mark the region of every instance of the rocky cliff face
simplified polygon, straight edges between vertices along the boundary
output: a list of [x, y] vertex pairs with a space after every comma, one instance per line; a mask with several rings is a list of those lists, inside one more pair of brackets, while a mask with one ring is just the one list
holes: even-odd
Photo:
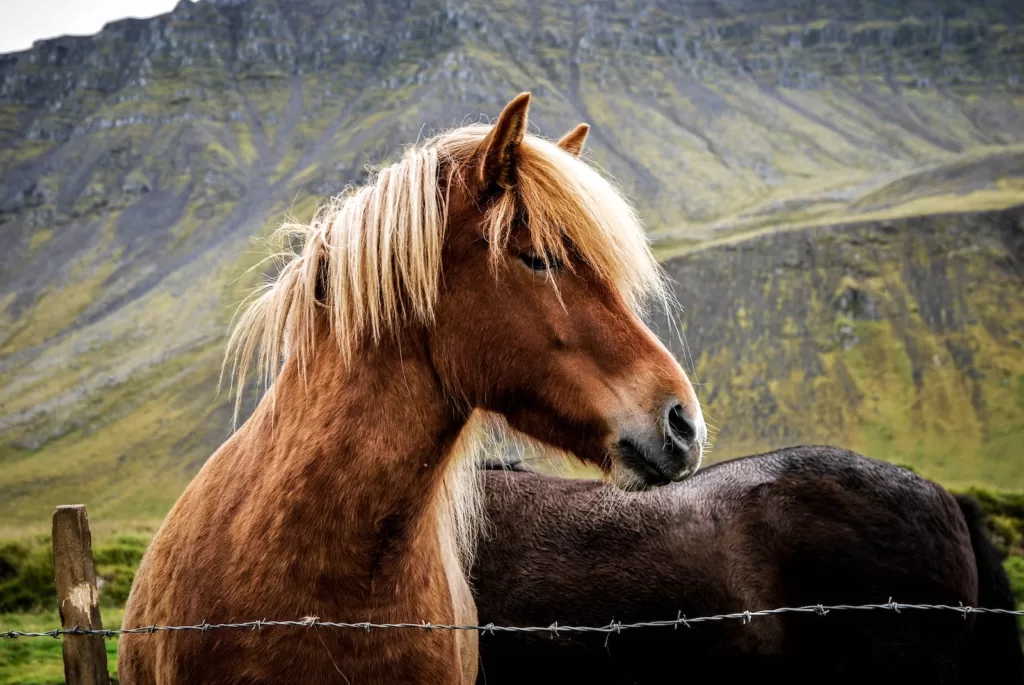
[[672, 340], [681, 359], [692, 355], [707, 415], [718, 428], [716, 457], [735, 456], [800, 443], [836, 443], [903, 463], [947, 483], [988, 482], [1006, 487], [1024, 482], [1024, 213], [1020, 208], [1002, 212], [944, 215], [833, 226], [775, 233], [697, 250], [667, 263], [685, 312], [682, 339]]
[[[0, 56], [0, 379], [0, 489], [10, 521], [42, 520], [55, 500], [85, 499], [103, 516], [160, 516], [193, 472], [229, 432], [225, 397], [215, 390], [227, 319], [256, 276], [245, 274], [263, 255], [254, 240], [288, 214], [309, 216], [316, 201], [364, 178], [366, 162], [380, 163], [423, 133], [496, 111], [513, 93], [529, 89], [537, 96], [531, 117], [538, 131], [554, 137], [583, 119], [594, 125], [589, 154], [633, 196], [666, 257], [709, 243], [732, 242], [682, 257], [682, 264], [705, 264], [701, 283], [712, 284], [717, 259], [724, 275], [745, 273], [731, 258], [747, 249], [785, 262], [786, 240], [833, 241], [835, 223], [857, 215], [885, 237], [887, 224], [930, 245], [908, 217], [953, 212], [997, 212], [1024, 197], [1024, 26], [1017, 2], [718, 1], [545, 3], [538, 0], [462, 1], [246, 0], [180, 4], [166, 16], [112, 23], [96, 36], [45, 41], [22, 53]], [[722, 452], [794, 437], [795, 416], [767, 423], [739, 379], [768, 372], [766, 357], [746, 357], [749, 337], [790, 320], [807, 327], [797, 311], [765, 310], [757, 325], [723, 334], [740, 308], [723, 300], [706, 345], [694, 313], [703, 310], [683, 292], [690, 341], [723, 409]], [[864, 350], [877, 319], [842, 321], [850, 331], [835, 359]], [[975, 317], [988, 305], [1020, 313], [1008, 279], [1001, 299], [969, 300]], [[849, 297], [882, 310], [901, 300], [858, 285]], [[893, 246], [886, 288], [896, 288], [910, 258]], [[936, 369], [980, 370], [980, 350], [969, 364], [952, 351]], [[863, 374], [890, 373], [896, 358], [868, 356]], [[962, 459], [979, 458], [992, 435], [979, 432]], [[848, 413], [834, 435], [854, 441], [853, 424], [863, 413]], [[946, 459], [929, 436], [918, 461]], [[907, 415], [880, 404], [878, 422], [902, 422]], [[947, 333], [923, 327], [928, 348], [945, 345]], [[821, 378], [822, 355], [803, 369], [799, 378]], [[1016, 359], [1009, 337], [991, 354]], [[726, 347], [743, 363], [742, 369], [720, 361]], [[783, 223], [795, 232], [765, 236]], [[929, 366], [920, 393], [928, 396]], [[792, 393], [810, 387], [794, 380]]]
[[[155, 151], [141, 148], [145, 140], [174, 138], [177, 130], [217, 139], [221, 147], [207, 163], [240, 169], [275, 167], [279, 173], [308, 171], [316, 144], [337, 144], [348, 153], [319, 167], [303, 188], [328, 192], [357, 177], [366, 157], [385, 158], [389, 148], [427, 129], [448, 125], [477, 112], [493, 113], [515, 89], [529, 88], [538, 94], [536, 118], [542, 130], [558, 131], [581, 117], [595, 123], [595, 157], [644, 202], [655, 227], [710, 220], [807, 183], [841, 185], [853, 170], [868, 178], [981, 145], [1021, 142], [1024, 129], [1019, 107], [1024, 60], [1021, 11], [1014, 2], [896, 2], [614, 2], [572, 3], [512, 2], [361, 2], [252, 0], [238, 3], [182, 3], [168, 16], [113, 23], [95, 37], [56, 39], [0, 59], [0, 142], [5, 170], [3, 207], [8, 212], [34, 202], [48, 204], [59, 190], [65, 215], [85, 192], [95, 167], [132, 167]], [[112, 209], [123, 205], [146, 184], [91, 189]], [[96, 137], [140, 140], [115, 161], [98, 148]], [[78, 162], [77, 184], [49, 177], [65, 162]], [[84, 146], [92, 152], [67, 161], [65, 146]], [[139, 169], [151, 188], [157, 170]], [[173, 159], [179, 173], [188, 160]]]

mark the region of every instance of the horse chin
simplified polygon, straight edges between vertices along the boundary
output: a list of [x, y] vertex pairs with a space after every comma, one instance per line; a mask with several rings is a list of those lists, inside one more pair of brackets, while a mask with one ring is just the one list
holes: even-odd
[[605, 462], [608, 466], [606, 476], [609, 481], [620, 489], [629, 492], [645, 492], [675, 482], [686, 480], [697, 472], [702, 460], [702, 446], [698, 445], [687, 466], [681, 470], [675, 469], [667, 470], [663, 461], [650, 457], [650, 449], [627, 438], [607, 448], [608, 456]]
[[619, 489], [624, 491], [633, 493], [646, 492], [671, 482], [668, 480], [656, 479], [647, 474], [638, 471], [618, 457], [612, 457], [611, 466], [606, 475], [606, 479]]

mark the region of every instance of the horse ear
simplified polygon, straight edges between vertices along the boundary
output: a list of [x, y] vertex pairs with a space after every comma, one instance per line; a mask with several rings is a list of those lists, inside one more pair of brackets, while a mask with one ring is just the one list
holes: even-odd
[[581, 153], [589, 131], [590, 126], [586, 123], [582, 123], [558, 141], [557, 145], [564, 150], [574, 156], [579, 157]]
[[504, 189], [514, 185], [519, 158], [519, 147], [523, 140], [527, 129], [530, 93], [524, 92], [517, 96], [505, 107], [493, 128], [478, 148], [478, 179], [481, 191], [486, 192], [495, 187]]

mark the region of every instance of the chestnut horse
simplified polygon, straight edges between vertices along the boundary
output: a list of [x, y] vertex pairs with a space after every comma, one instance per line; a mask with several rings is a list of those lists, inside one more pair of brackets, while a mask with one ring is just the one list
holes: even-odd
[[[984, 518], [977, 505], [899, 467], [835, 448], [808, 446], [714, 464], [685, 482], [628, 499], [594, 481], [558, 479], [518, 470], [485, 472], [485, 491], [490, 533], [481, 537], [471, 580], [481, 622], [516, 626], [601, 625], [704, 616], [761, 609], [826, 604], [925, 603], [1015, 609], [1015, 601], [998, 554], [986, 536]], [[717, 682], [850, 683], [1023, 683], [1024, 663], [1016, 617], [1004, 615], [961, 615], [955, 611], [875, 610], [783, 615], [670, 628], [644, 628], [613, 634], [494, 633], [480, 636], [480, 685], [585, 683], [589, 685], [650, 685], [711, 678]]]
[[[206, 463], [165, 519], [140, 566], [125, 612], [124, 626], [316, 617], [335, 621], [474, 623], [477, 614], [463, 573], [478, 511], [476, 466], [467, 461], [484, 416], [497, 416], [528, 437], [601, 467], [622, 489], [641, 490], [686, 478], [698, 468], [706, 431], [695, 394], [681, 367], [639, 318], [643, 303], [665, 294], [663, 279], [634, 211], [612, 186], [577, 156], [588, 128], [582, 125], [556, 144], [527, 134], [528, 93], [511, 101], [494, 125], [460, 127], [412, 148], [367, 183], [321, 208], [311, 225], [283, 229], [305, 241], [267, 290], [245, 310], [230, 341], [241, 386], [251, 359], [273, 383], [253, 414]], [[474, 683], [477, 666], [477, 636], [467, 631], [296, 629], [129, 635], [120, 642], [119, 671], [123, 683]]]

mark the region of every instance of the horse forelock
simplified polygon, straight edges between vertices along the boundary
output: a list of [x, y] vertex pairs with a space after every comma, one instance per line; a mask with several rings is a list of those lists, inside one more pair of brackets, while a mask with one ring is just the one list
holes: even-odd
[[666, 297], [664, 274], [651, 252], [647, 235], [633, 207], [616, 187], [587, 162], [567, 153], [552, 142], [528, 134], [522, 147], [515, 186], [512, 190], [501, 195], [489, 208], [485, 224], [492, 247], [492, 257], [498, 258], [508, 241], [517, 216], [521, 214], [528, 218], [527, 227], [534, 250], [571, 268], [574, 262], [573, 253], [604, 279], [613, 284], [633, 309], [639, 309], [652, 297]]

